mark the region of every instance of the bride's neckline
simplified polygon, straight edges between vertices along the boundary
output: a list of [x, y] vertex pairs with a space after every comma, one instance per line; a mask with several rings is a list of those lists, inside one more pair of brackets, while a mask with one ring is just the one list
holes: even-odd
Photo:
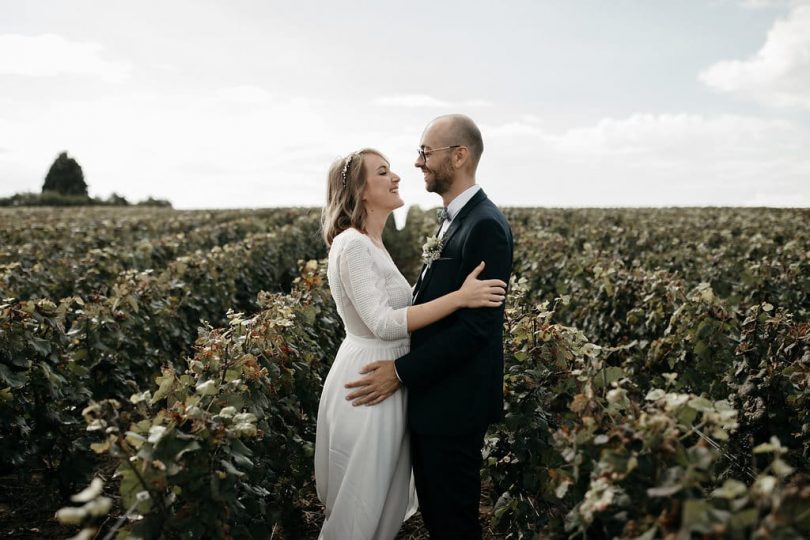
[[378, 244], [372, 237], [365, 233], [353, 227], [350, 228], [355, 231], [359, 234], [367, 238], [375, 248], [385, 254], [389, 260], [394, 261], [390, 254], [382, 243]]

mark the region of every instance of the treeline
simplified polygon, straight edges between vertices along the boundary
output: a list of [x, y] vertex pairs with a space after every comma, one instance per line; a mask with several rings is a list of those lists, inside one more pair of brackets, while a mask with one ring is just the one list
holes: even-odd
[[46, 206], [50, 207], [99, 206], [112, 206], [116, 207], [137, 206], [171, 208], [171, 203], [167, 200], [150, 197], [137, 203], [131, 203], [123, 196], [113, 193], [108, 198], [90, 197], [88, 193], [88, 186], [85, 180], [82, 168], [74, 158], [68, 156], [67, 152], [61, 152], [50, 167], [44, 181], [41, 193], [19, 193], [8, 197], [0, 198], [0, 207], [9, 207]]
[[44, 191], [40, 193], [20, 193], [7, 197], [0, 198], [0, 207], [61, 207], [94, 206], [125, 207], [132, 206], [149, 207], [172, 208], [171, 201], [150, 197], [139, 202], [131, 203], [124, 197], [114, 193], [107, 198], [93, 197], [86, 195], [76, 195], [64, 194], [54, 191]]

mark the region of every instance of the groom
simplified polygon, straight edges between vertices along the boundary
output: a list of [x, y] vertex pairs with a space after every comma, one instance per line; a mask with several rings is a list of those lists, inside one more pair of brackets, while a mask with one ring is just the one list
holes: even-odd
[[[378, 361], [364, 366], [365, 377], [345, 386], [358, 389], [346, 396], [356, 405], [378, 402], [392, 394], [403, 384], [408, 390], [408, 414], [414, 475], [422, 516], [432, 538], [481, 538], [479, 516], [481, 452], [488, 424], [501, 418], [503, 406], [503, 357], [502, 334], [504, 307], [465, 309], [411, 334], [411, 352], [393, 361]], [[427, 191], [441, 195], [448, 215], [442, 222], [437, 233], [442, 242], [441, 257], [424, 267], [415, 287], [414, 304], [427, 302], [460, 288], [467, 275], [482, 261], [487, 264], [479, 279], [500, 279], [508, 283], [512, 266], [513, 242], [511, 230], [505, 218], [476, 183], [475, 174], [484, 147], [480, 131], [471, 119], [462, 115], [448, 115], [434, 119], [424, 130], [415, 166], [423, 171]]]

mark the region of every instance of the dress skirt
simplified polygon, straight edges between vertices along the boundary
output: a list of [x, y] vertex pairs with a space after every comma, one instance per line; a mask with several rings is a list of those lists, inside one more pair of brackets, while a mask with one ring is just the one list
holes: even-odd
[[319, 538], [326, 540], [364, 539], [390, 540], [395, 537], [403, 522], [416, 511], [417, 501], [412, 478], [409, 439], [406, 427], [407, 393], [403, 387], [381, 403], [373, 406], [353, 406], [345, 397], [351, 390], [344, 387], [346, 383], [362, 377], [359, 371], [367, 363], [379, 360], [393, 360], [409, 351], [409, 339], [393, 341], [359, 337], [349, 334], [341, 345], [325, 382], [319, 406], [315, 454], [315, 472], [318, 497], [325, 504], [325, 519]]

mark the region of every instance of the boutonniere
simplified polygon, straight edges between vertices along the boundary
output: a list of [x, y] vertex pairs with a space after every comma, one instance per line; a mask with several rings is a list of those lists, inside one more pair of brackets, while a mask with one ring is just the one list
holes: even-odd
[[434, 261], [440, 258], [443, 246], [441, 237], [436, 236], [428, 236], [422, 247], [422, 260], [429, 268]]

